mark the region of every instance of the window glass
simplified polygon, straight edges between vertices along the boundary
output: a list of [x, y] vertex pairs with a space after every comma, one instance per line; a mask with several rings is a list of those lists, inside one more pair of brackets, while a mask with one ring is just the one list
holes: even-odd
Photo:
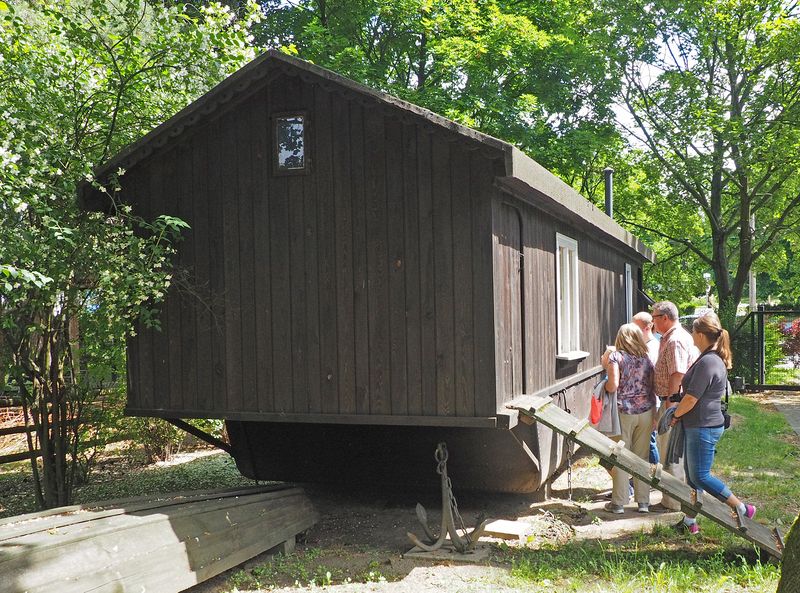
[[302, 170], [305, 166], [305, 124], [304, 117], [300, 115], [277, 117], [275, 133], [277, 156], [277, 167], [279, 171]]
[[557, 347], [558, 355], [579, 352], [579, 299], [578, 276], [578, 245], [576, 240], [557, 233], [556, 238], [556, 275], [558, 308]]

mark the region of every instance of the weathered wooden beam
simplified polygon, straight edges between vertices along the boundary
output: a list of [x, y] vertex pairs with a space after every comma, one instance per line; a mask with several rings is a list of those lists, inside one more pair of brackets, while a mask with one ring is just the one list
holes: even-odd
[[0, 437], [15, 434], [23, 434], [32, 432], [36, 430], [36, 426], [30, 425], [21, 425], [19, 426], [15, 426], [3, 428], [0, 428]]
[[112, 507], [102, 502], [93, 509], [86, 507], [67, 507], [4, 520], [0, 525], [0, 593], [41, 593], [55, 591], [66, 593], [137, 591], [176, 593], [218, 574], [262, 552], [285, 544], [317, 521], [316, 511], [301, 489], [287, 486], [181, 494], [127, 500], [124, 504]]
[[38, 457], [42, 454], [40, 450], [36, 450], [34, 451], [27, 451], [19, 453], [9, 454], [0, 456], [0, 464], [9, 463], [24, 460], [29, 460], [33, 458]]

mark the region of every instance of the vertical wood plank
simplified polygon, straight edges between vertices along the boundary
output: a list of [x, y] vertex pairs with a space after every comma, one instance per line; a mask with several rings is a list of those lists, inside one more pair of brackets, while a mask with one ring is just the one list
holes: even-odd
[[422, 316], [420, 294], [420, 214], [418, 190], [417, 127], [413, 124], [405, 124], [402, 131], [403, 154], [404, 220], [405, 250], [405, 301], [407, 344], [407, 396], [408, 414], [419, 415], [423, 414], [422, 393]]
[[464, 147], [454, 142], [451, 146], [451, 175], [453, 226], [454, 307], [455, 371], [455, 415], [460, 416], [473, 416], [475, 412], [475, 378], [474, 351], [475, 337], [473, 313], [473, 260], [472, 245], [475, 239], [472, 234], [472, 206], [470, 195], [469, 155]]
[[356, 412], [360, 414], [368, 414], [370, 410], [369, 310], [368, 275], [367, 255], [368, 251], [365, 184], [365, 145], [363, 108], [356, 102], [351, 102], [349, 108], [350, 122], [351, 170], [353, 257], [353, 289], [355, 360], [355, 376]]
[[388, 260], [389, 268], [388, 287], [389, 301], [388, 306], [390, 349], [389, 357], [391, 414], [408, 414], [407, 351], [406, 329], [407, 325], [405, 276], [407, 267], [404, 230], [405, 217], [404, 208], [402, 124], [398, 121], [386, 119], [386, 173]]
[[[320, 311], [318, 246], [319, 229], [318, 210], [318, 171], [315, 159], [320, 147], [316, 133], [317, 115], [312, 109], [309, 125], [311, 137], [311, 174], [303, 176], [305, 255], [305, 266], [306, 355], [307, 373], [306, 381], [307, 397], [306, 408], [308, 412], [322, 413]], [[305, 84], [303, 104], [314, 107], [315, 87]]]
[[[156, 405], [162, 409], [184, 409], [182, 389], [182, 361], [181, 334], [180, 295], [175, 286], [171, 286], [167, 292], [166, 300], [161, 306], [162, 329], [160, 339], [162, 346], [166, 348], [166, 376], [164, 391], [158, 395]], [[163, 193], [158, 214], [166, 214], [175, 217], [178, 213], [178, 194], [180, 185], [178, 177], [180, 152], [178, 147], [171, 149], [159, 158], [164, 164]]]
[[375, 414], [387, 414], [391, 413], [389, 365], [388, 279], [387, 217], [384, 116], [379, 109], [366, 109], [365, 114], [365, 145], [368, 149], [365, 173], [367, 212], [367, 243], [369, 321], [370, 413]]
[[188, 223], [191, 228], [183, 232], [183, 240], [179, 247], [179, 255], [180, 267], [189, 272], [189, 281], [195, 287], [190, 295], [182, 291], [175, 299], [178, 307], [179, 323], [181, 330], [179, 346], [181, 353], [181, 373], [179, 378], [183, 396], [181, 410], [197, 410], [197, 345], [196, 308], [197, 278], [196, 273], [197, 263], [195, 259], [196, 245], [196, 236], [194, 206], [194, 196], [192, 190], [193, 174], [192, 142], [196, 141], [191, 139], [186, 143], [182, 143], [178, 149], [178, 172], [177, 177], [179, 181], [177, 216]]
[[353, 220], [353, 210], [350, 171], [352, 157], [351, 152], [349, 106], [348, 101], [340, 95], [336, 94], [332, 97], [332, 119], [333, 125], [332, 136], [334, 140], [333, 161], [334, 193], [335, 198], [336, 280], [337, 330], [339, 413], [356, 413], [355, 381], [355, 329], [354, 325]]
[[254, 193], [253, 206], [254, 261], [255, 337], [257, 406], [258, 411], [269, 412], [274, 410], [273, 359], [271, 275], [271, 230], [270, 203], [272, 198], [270, 172], [272, 164], [272, 140], [269, 113], [269, 92], [267, 87], [256, 95], [253, 110], [253, 165]]
[[510, 364], [509, 355], [510, 347], [508, 340], [510, 321], [508, 317], [507, 289], [506, 280], [507, 273], [505, 268], [506, 264], [505, 249], [503, 243], [504, 232], [501, 201], [497, 199], [492, 201], [493, 243], [493, 271], [495, 330], [496, 389], [498, 399], [500, 403], [507, 401], [506, 394], [510, 388], [510, 381], [509, 374]]
[[227, 410], [241, 410], [243, 406], [241, 296], [241, 273], [240, 266], [241, 258], [239, 236], [241, 230], [239, 224], [239, 180], [238, 176], [239, 144], [236, 131], [236, 121], [239, 115], [230, 111], [221, 116], [220, 162], [222, 185], [219, 197], [222, 203], [222, 217], [224, 253], [223, 266], [225, 281], [225, 308], [224, 321], [226, 330], [225, 337], [227, 384]]
[[[293, 351], [291, 327], [291, 277], [290, 238], [289, 234], [290, 220], [288, 186], [288, 177], [271, 175], [269, 207], [270, 241], [270, 260], [273, 346], [272, 350], [274, 375], [274, 412], [291, 412], [293, 408], [292, 403]], [[270, 88], [271, 113], [285, 111], [289, 103], [287, 86], [291, 84], [291, 78], [283, 76], [273, 81]], [[270, 127], [274, 126], [274, 120], [270, 120]]]
[[[141, 320], [137, 320], [136, 327], [137, 336], [133, 339], [137, 346], [135, 360], [137, 364], [137, 383], [134, 390], [136, 397], [134, 401], [129, 400], [128, 405], [143, 409], [152, 409], [153, 401], [155, 362], [153, 354], [153, 330], [147, 328]], [[135, 213], [146, 220], [150, 220], [150, 198], [151, 192], [148, 177], [152, 172], [149, 168], [146, 167], [130, 175], [129, 179], [131, 196]]]
[[303, 178], [291, 175], [288, 179], [290, 262], [292, 373], [292, 411], [303, 413], [308, 412], [308, 373], [306, 355], [306, 290], [304, 211]]
[[421, 383], [422, 409], [424, 415], [437, 415], [437, 365], [435, 296], [436, 292], [435, 259], [434, 226], [434, 196], [432, 182], [432, 135], [425, 128], [417, 128], [418, 145], [418, 192], [419, 214], [419, 247], [420, 259], [419, 264], [421, 320]]
[[[157, 317], [161, 328], [148, 331], [153, 363], [152, 371], [153, 375], [152, 391], [148, 393], [147, 409], [163, 408], [167, 400], [169, 389], [169, 365], [168, 318], [163, 306]], [[165, 197], [164, 175], [170, 173], [165, 170], [165, 164], [163, 158], [156, 158], [151, 160], [150, 167], [150, 179], [146, 219], [152, 222], [158, 215], [163, 213], [163, 201]]]
[[214, 321], [212, 313], [212, 306], [214, 295], [211, 289], [211, 232], [209, 223], [211, 218], [211, 204], [209, 188], [209, 176], [211, 168], [208, 155], [209, 126], [205, 126], [202, 130], [195, 134], [192, 144], [192, 170], [191, 187], [193, 206], [192, 231], [195, 263], [194, 270], [197, 298], [194, 303], [196, 331], [197, 407], [197, 411], [212, 412], [214, 408], [213, 398], [219, 393], [214, 390], [214, 380], [215, 372], [213, 359]]
[[257, 198], [257, 172], [258, 160], [255, 155], [259, 105], [252, 97], [236, 108], [235, 136], [237, 145], [237, 157], [236, 162], [238, 186], [236, 203], [238, 207], [238, 247], [240, 255], [238, 270], [240, 291], [239, 305], [240, 309], [240, 328], [241, 410], [258, 411], [257, 370], [255, 280], [255, 249], [254, 204]]
[[450, 416], [455, 414], [454, 375], [455, 371], [454, 313], [453, 247], [452, 210], [450, 171], [449, 144], [441, 135], [434, 135], [432, 139], [432, 167], [434, 240], [436, 353], [436, 398], [438, 415]]
[[339, 146], [337, 139], [333, 137], [332, 122], [331, 95], [325, 91], [315, 93], [314, 109], [316, 122], [316, 134], [318, 151], [316, 173], [317, 182], [318, 228], [318, 250], [320, 307], [319, 311], [321, 356], [320, 356], [322, 413], [339, 413], [338, 375], [337, 302], [336, 279], [336, 209], [333, 180], [333, 153]]
[[214, 119], [209, 127], [208, 148], [208, 190], [207, 199], [210, 206], [208, 211], [209, 217], [208, 231], [209, 241], [209, 269], [211, 300], [211, 347], [213, 371], [211, 398], [213, 410], [222, 412], [229, 409], [227, 382], [227, 357], [226, 348], [228, 331], [226, 321], [226, 286], [225, 269], [226, 243], [224, 239], [223, 212], [223, 166], [221, 161], [223, 149], [222, 144], [222, 124], [219, 119]]
[[492, 162], [475, 150], [470, 155], [470, 199], [472, 206], [472, 217], [473, 239], [471, 245], [473, 268], [473, 324], [475, 335], [474, 359], [475, 377], [475, 414], [481, 416], [493, 415], [499, 406], [495, 383], [494, 310], [492, 242], [492, 197], [495, 191], [492, 184], [494, 178]]

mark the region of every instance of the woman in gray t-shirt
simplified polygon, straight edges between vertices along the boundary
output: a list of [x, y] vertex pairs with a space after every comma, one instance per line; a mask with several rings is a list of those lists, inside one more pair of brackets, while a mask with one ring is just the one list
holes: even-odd
[[[723, 329], [716, 314], [708, 313], [694, 321], [692, 331], [693, 341], [702, 354], [687, 372], [682, 380], [683, 398], [674, 413], [671, 425], [682, 422], [685, 441], [684, 462], [688, 484], [697, 491], [698, 500], [704, 490], [727, 504], [743, 517], [753, 518], [756, 508], [739, 500], [723, 482], [711, 474], [716, 445], [724, 430], [724, 420], [721, 408], [721, 400], [725, 393], [727, 382], [727, 371], [732, 365], [729, 333]], [[694, 513], [687, 513], [681, 526], [693, 534], [699, 533], [699, 528]]]

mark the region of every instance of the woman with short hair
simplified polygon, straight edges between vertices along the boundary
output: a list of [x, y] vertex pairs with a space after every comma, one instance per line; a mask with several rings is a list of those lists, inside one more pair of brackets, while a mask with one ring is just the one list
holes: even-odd
[[[724, 431], [724, 419], [721, 402], [728, 386], [728, 371], [732, 366], [732, 357], [729, 334], [722, 326], [717, 315], [712, 312], [699, 317], [693, 322], [692, 335], [695, 344], [702, 354], [686, 373], [682, 382], [683, 396], [669, 424], [673, 426], [678, 422], [682, 423], [685, 441], [684, 462], [688, 484], [697, 491], [698, 500], [705, 490], [732, 508], [742, 517], [752, 518], [756, 511], [755, 506], [741, 502], [722, 481], [711, 474], [717, 444]], [[695, 515], [690, 512], [678, 526], [692, 534], [697, 534], [699, 530]]]
[[[655, 425], [656, 398], [653, 387], [654, 369], [640, 328], [633, 322], [621, 326], [616, 337], [614, 351], [607, 350], [601, 359], [601, 363], [606, 370], [608, 377], [605, 388], [609, 393], [616, 391], [621, 431], [626, 448], [645, 461], [649, 460], [650, 444], [650, 437]], [[612, 473], [613, 486], [611, 502], [604, 507], [611, 513], [621, 514], [630, 497], [629, 488], [630, 475], [617, 466]], [[649, 512], [650, 486], [646, 483], [634, 478], [634, 496], [639, 512]]]

